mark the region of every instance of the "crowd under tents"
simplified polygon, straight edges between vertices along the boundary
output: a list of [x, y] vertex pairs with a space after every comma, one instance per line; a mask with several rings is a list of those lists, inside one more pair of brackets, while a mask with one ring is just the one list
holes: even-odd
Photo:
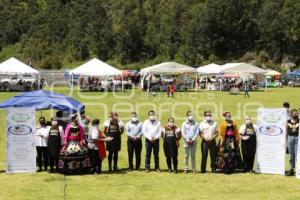
[[122, 82], [122, 90], [123, 88], [123, 76], [122, 71], [117, 69], [106, 63], [96, 58], [93, 59], [89, 61], [70, 71], [69, 73], [71, 77], [71, 87], [73, 87], [74, 81], [74, 76], [81, 77], [81, 78], [86, 77], [100, 77], [105, 79], [105, 80], [109, 78], [107, 77], [112, 77], [121, 76]]
[[[172, 76], [176, 75], [191, 74], [196, 77], [196, 83], [197, 81], [197, 71], [195, 68], [185, 65], [174, 62], [166, 62], [148, 67], [142, 69], [140, 73], [142, 74], [141, 83], [141, 87], [144, 88], [144, 82], [147, 81], [147, 90], [148, 92], [151, 86], [151, 78], [152, 78], [156, 75], [161, 75], [159, 76], [166, 75]], [[173, 83], [175, 81], [169, 81]]]

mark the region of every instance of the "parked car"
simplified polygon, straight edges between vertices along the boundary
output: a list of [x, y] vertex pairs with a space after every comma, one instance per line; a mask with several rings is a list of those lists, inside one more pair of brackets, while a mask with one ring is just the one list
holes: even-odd
[[0, 80], [1, 91], [2, 90], [27, 90], [32, 88], [33, 87], [34, 87], [36, 80], [32, 75], [23, 75], [21, 76], [13, 76], [9, 78], [5, 78]]
[[300, 81], [298, 81], [292, 80], [288, 82], [288, 86], [293, 87], [300, 87]]

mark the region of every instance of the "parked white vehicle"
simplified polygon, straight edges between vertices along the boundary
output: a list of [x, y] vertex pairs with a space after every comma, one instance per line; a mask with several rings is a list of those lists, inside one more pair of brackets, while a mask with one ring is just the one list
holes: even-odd
[[[19, 76], [15, 75], [9, 78], [4, 78], [0, 80], [0, 86], [5, 90], [10, 90], [15, 89], [19, 90], [17, 87], [23, 88], [28, 87], [32, 87], [36, 81], [35, 77], [31, 75], [25, 75]], [[19, 89], [21, 90], [23, 89]]]

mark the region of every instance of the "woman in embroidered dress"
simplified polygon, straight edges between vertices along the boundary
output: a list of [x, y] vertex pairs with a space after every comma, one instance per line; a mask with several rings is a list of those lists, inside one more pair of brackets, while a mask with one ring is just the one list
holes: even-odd
[[76, 174], [89, 173], [91, 166], [91, 164], [90, 159], [88, 154], [88, 150], [84, 141], [84, 130], [82, 126], [78, 123], [77, 115], [73, 115], [71, 118], [71, 123], [67, 125], [65, 132], [64, 139], [64, 144], [62, 149], [60, 153], [59, 166], [60, 172], [67, 174]]

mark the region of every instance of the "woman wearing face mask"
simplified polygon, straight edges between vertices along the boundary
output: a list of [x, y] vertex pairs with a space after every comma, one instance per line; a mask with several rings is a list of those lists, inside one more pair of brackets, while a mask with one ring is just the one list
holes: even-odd
[[292, 176], [294, 175], [295, 161], [296, 163], [297, 153], [298, 138], [299, 132], [299, 120], [298, 113], [296, 109], [293, 109], [291, 112], [291, 119], [288, 120], [287, 125], [287, 138], [288, 148], [290, 156], [290, 170], [288, 174], [288, 176]]
[[121, 149], [121, 135], [124, 131], [124, 126], [123, 122], [118, 119], [118, 114], [114, 112], [111, 112], [108, 117], [108, 119], [104, 124], [104, 131], [103, 131], [106, 136], [109, 137], [113, 138], [113, 140], [106, 143], [106, 149], [109, 153], [108, 158], [109, 170], [111, 173], [112, 169], [112, 159], [113, 161], [113, 169], [116, 173], [118, 170], [118, 153]]
[[47, 143], [49, 155], [50, 167], [50, 173], [52, 173], [54, 172], [54, 163], [56, 167], [56, 169], [55, 170], [58, 171], [58, 163], [60, 151], [64, 135], [64, 132], [62, 126], [59, 126], [56, 118], [53, 118], [51, 122], [52, 126], [50, 128], [49, 132], [48, 143]]
[[38, 172], [40, 172], [43, 170], [42, 167], [44, 164], [44, 170], [47, 171], [48, 165], [48, 153], [47, 142], [49, 130], [49, 128], [46, 124], [46, 121], [44, 117], [40, 117], [39, 120], [40, 125], [37, 127], [36, 132], [36, 143], [37, 157], [37, 161], [39, 169]]
[[242, 125], [239, 130], [239, 133], [241, 137], [241, 143], [244, 168], [244, 172], [251, 172], [253, 169], [254, 161], [256, 150], [256, 136], [257, 128], [256, 124], [253, 124], [250, 116], [246, 116], [245, 119], [245, 124]]
[[62, 173], [69, 174], [78, 174], [89, 173], [91, 166], [90, 157], [89, 159], [88, 151], [87, 147], [85, 145], [84, 130], [82, 126], [78, 123], [77, 115], [72, 115], [71, 119], [71, 123], [67, 125], [64, 137], [64, 145], [60, 153], [59, 164], [59, 168]]
[[162, 137], [164, 142], [163, 145], [165, 155], [169, 173], [173, 172], [172, 171], [172, 163], [173, 161], [174, 173], [177, 173], [178, 159], [178, 153], [179, 141], [181, 137], [181, 134], [180, 129], [175, 126], [175, 122], [174, 118], [170, 118], [168, 119], [168, 123], [162, 130]]
[[225, 119], [220, 125], [221, 146], [222, 151], [223, 149], [224, 156], [224, 160], [225, 164], [222, 170], [226, 173], [230, 173], [234, 171], [237, 167], [239, 168], [240, 163], [237, 163], [237, 157], [239, 153], [239, 136], [237, 126], [235, 122], [231, 119], [231, 114], [230, 112], [226, 112], [222, 114]]

